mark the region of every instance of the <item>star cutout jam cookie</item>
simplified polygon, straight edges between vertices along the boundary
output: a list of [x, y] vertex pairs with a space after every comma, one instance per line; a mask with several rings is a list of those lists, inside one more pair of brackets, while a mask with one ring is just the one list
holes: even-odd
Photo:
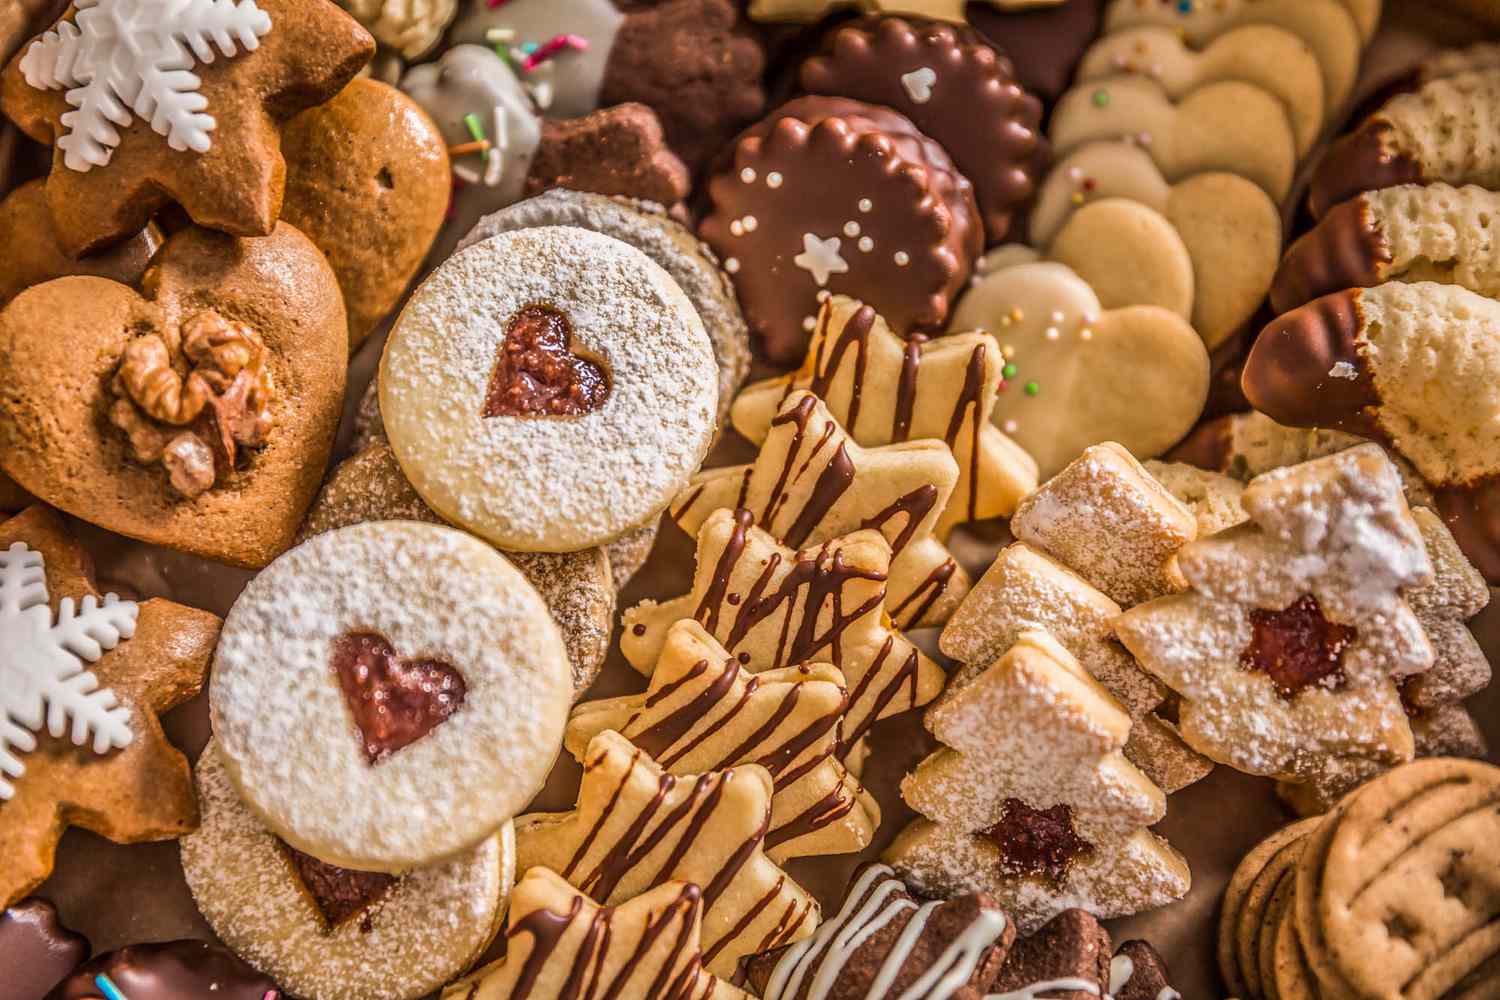
[[[854, 6], [860, 13], [912, 15], [960, 23], [965, 22], [965, 0], [753, 0], [750, 6], [750, 15], [754, 20], [803, 23], [815, 23], [834, 11]], [[987, 0], [990, 4], [1004, 13], [1056, 6], [1063, 0]]]
[[1030, 456], [990, 421], [1007, 364], [994, 337], [985, 332], [959, 333], [932, 340], [918, 335], [903, 341], [873, 308], [847, 296], [835, 296], [823, 304], [804, 364], [791, 374], [749, 385], [736, 399], [730, 415], [736, 430], [756, 444], [764, 442], [781, 405], [790, 393], [804, 388], [819, 397], [860, 446], [875, 447], [921, 439], [942, 439], [950, 446], [960, 470], [959, 480], [935, 527], [938, 537], [945, 538], [956, 523], [1011, 515], [1021, 499], [1037, 488], [1038, 470]]
[[620, 644], [623, 655], [638, 671], [650, 670], [661, 654], [669, 628], [686, 617], [696, 620], [751, 671], [764, 671], [824, 658], [842, 672], [850, 688], [836, 754], [843, 760], [876, 721], [928, 703], [943, 690], [944, 671], [892, 626], [885, 608], [891, 546], [875, 531], [861, 531], [797, 553], [754, 525], [750, 511], [724, 509], [712, 514], [699, 531], [694, 584], [691, 593], [661, 604], [649, 600], [624, 613]]
[[922, 440], [875, 448], [861, 448], [814, 393], [799, 390], [786, 396], [773, 419], [756, 461], [751, 465], [712, 469], [695, 476], [668, 512], [688, 534], [695, 534], [713, 512], [725, 507], [753, 511], [758, 525], [794, 549], [816, 545], [864, 528], [883, 533], [892, 550], [888, 596], [891, 618], [902, 628], [944, 623], [969, 589], [969, 578], [933, 532], [959, 481], [959, 468], [949, 448], [940, 441]]
[[617, 906], [602, 908], [550, 869], [533, 868], [514, 889], [508, 921], [506, 957], [447, 987], [442, 1000], [525, 1000], [529, 998], [579, 996], [672, 998], [676, 1000], [751, 1000], [748, 994], [707, 972], [701, 964], [700, 931], [703, 904], [701, 887], [683, 882], [668, 882]]
[[[22, 49], [7, 66], [0, 84], [0, 109], [37, 142], [56, 145], [46, 193], [60, 245], [75, 257], [139, 233], [158, 211], [176, 201], [198, 225], [240, 236], [269, 236], [280, 214], [287, 170], [280, 151], [281, 127], [298, 112], [330, 100], [374, 56], [374, 39], [352, 18], [328, 0], [255, 0], [263, 16], [254, 32], [231, 35], [200, 26], [202, 3], [175, 5], [181, 28], [197, 27], [192, 72], [200, 82], [192, 93], [176, 95], [196, 117], [194, 149], [183, 146], [183, 108], [155, 107], [155, 115], [135, 116], [119, 101], [99, 116], [97, 128], [115, 138], [105, 163], [74, 170], [79, 161], [63, 148], [84, 110], [71, 106], [66, 85], [42, 90], [54, 75], [47, 67], [80, 76], [96, 53], [108, 56], [115, 29], [133, 46], [155, 44], [145, 26], [129, 23], [131, 12], [122, 0], [94, 0], [86, 11], [70, 10], [57, 30], [64, 36], [78, 34], [75, 26], [85, 13], [105, 15], [89, 18], [74, 56], [83, 62], [66, 65], [67, 51], [34, 50], [44, 39]], [[172, 141], [154, 129], [172, 122]]]
[[[199, 817], [187, 760], [166, 739], [157, 716], [195, 696], [199, 691], [221, 624], [216, 616], [159, 599], [139, 604], [132, 635], [110, 648], [93, 633], [69, 637], [68, 644], [100, 642], [91, 652], [100, 654], [87, 668], [102, 689], [112, 691], [118, 708], [125, 710], [129, 736], [123, 747], [96, 754], [94, 746], [75, 746], [69, 739], [38, 732], [36, 749], [18, 755], [25, 774], [13, 775], [14, 795], [0, 804], [0, 856], [8, 859], [0, 869], [0, 905], [8, 905], [37, 887], [51, 872], [56, 845], [67, 827], [79, 826], [121, 844], [171, 839], [193, 830]], [[58, 515], [38, 505], [0, 524], [0, 552], [20, 544], [41, 557], [41, 575], [26, 581], [29, 595], [44, 581], [51, 602], [33, 608], [70, 617], [75, 599], [85, 611], [101, 598], [90, 577], [88, 557], [70, 535]], [[0, 705], [22, 679], [12, 672], [22, 666], [9, 658], [22, 655], [8, 647], [20, 634], [0, 629]], [[0, 615], [8, 600], [0, 585]], [[48, 712], [59, 710], [54, 698]]]
[[701, 887], [704, 908], [702, 961], [715, 975], [732, 976], [745, 955], [791, 943], [811, 934], [818, 923], [818, 903], [764, 854], [764, 840], [771, 821], [773, 784], [767, 770], [754, 764], [697, 775], [672, 776], [617, 732], [606, 730], [588, 744], [576, 810], [558, 814], [533, 814], [516, 819], [518, 870], [549, 867], [596, 901], [615, 906], [670, 881], [687, 881]]
[[616, 730], [660, 762], [673, 775], [697, 773], [754, 763], [765, 767], [776, 786], [765, 850], [777, 864], [795, 857], [859, 852], [870, 843], [881, 818], [878, 804], [835, 756], [838, 732], [848, 703], [844, 675], [829, 663], [810, 663], [754, 674], [695, 621], [682, 619], [669, 629], [646, 694], [588, 702], [574, 709], [565, 736], [565, 747], [581, 762], [593, 737], [606, 730]]

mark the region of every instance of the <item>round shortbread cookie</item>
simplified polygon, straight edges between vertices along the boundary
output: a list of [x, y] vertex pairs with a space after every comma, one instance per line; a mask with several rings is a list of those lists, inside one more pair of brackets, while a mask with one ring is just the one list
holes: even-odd
[[410, 1000], [438, 989], [477, 960], [499, 931], [515, 874], [514, 832], [510, 823], [469, 851], [437, 866], [416, 870], [403, 877], [345, 872], [297, 855], [264, 826], [239, 797], [212, 741], [197, 764], [194, 777], [203, 818], [199, 830], [180, 841], [183, 871], [200, 912], [224, 942], [295, 995], [311, 1000]]
[[214, 666], [209, 705], [225, 766], [247, 804], [276, 833], [297, 849], [340, 867], [398, 873], [456, 855], [483, 841], [519, 812], [541, 788], [558, 753], [572, 696], [572, 674], [562, 638], [540, 595], [502, 555], [463, 532], [415, 522], [385, 521], [352, 526], [315, 537], [282, 556], [250, 583], [227, 616]]
[[445, 518], [505, 548], [529, 551], [570, 551], [608, 542], [659, 513], [696, 473], [714, 436], [719, 376], [711, 344], [692, 303], [668, 273], [641, 251], [609, 236], [578, 228], [547, 227], [497, 235], [452, 256], [418, 288], [393, 329], [380, 368], [380, 401], [385, 430], [405, 474], [426, 502]]

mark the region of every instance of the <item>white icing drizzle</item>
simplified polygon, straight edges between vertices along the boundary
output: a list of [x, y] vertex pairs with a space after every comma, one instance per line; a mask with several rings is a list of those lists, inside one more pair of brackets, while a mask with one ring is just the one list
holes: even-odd
[[[1111, 996], [1117, 995], [1129, 981], [1135, 972], [1133, 961], [1128, 955], [1120, 954], [1112, 958], [1110, 966], [1110, 977], [1108, 991]], [[1158, 1000], [1163, 1000], [1159, 996]]]
[[1081, 991], [1097, 996], [1102, 995], [1099, 986], [1095, 983], [1077, 978], [1063, 978], [1032, 984], [1016, 991], [988, 995], [984, 1000], [1048, 1000], [1040, 995], [1045, 991], [1072, 992]]

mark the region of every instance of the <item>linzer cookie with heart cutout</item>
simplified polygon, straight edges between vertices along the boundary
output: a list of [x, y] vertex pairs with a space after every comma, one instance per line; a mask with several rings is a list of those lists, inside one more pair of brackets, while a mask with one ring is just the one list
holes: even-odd
[[227, 774], [216, 744], [211, 741], [195, 768], [195, 783], [202, 811], [202, 827], [181, 841], [182, 868], [200, 912], [220, 938], [291, 993], [306, 1000], [347, 1000], [353, 996], [408, 1000], [429, 994], [472, 964], [496, 936], [515, 875], [514, 836], [509, 822], [474, 847], [398, 879], [390, 874], [344, 870], [295, 850], [267, 829], [240, 797]]
[[475, 538], [451, 529], [413, 522], [374, 522], [319, 535], [288, 553], [252, 581], [231, 610], [217, 655], [210, 697], [214, 729], [227, 774], [254, 813], [288, 844], [330, 865], [397, 874], [471, 849], [504, 825], [540, 789], [559, 749], [572, 693], [572, 676], [562, 639], [538, 593], [505, 558]]
[[380, 404], [384, 427], [404, 473], [424, 500], [443, 517], [504, 548], [531, 551], [572, 551], [609, 542], [658, 514], [700, 466], [715, 431], [719, 377], [711, 343], [689, 298], [661, 266], [632, 246], [593, 231], [567, 227], [547, 227], [502, 234], [475, 244], [446, 261], [412, 297], [391, 334], [380, 369]]
[[889, 107], [905, 115], [924, 133], [938, 142], [972, 183], [989, 242], [998, 242], [1007, 235], [1014, 211], [1031, 197], [1048, 155], [1041, 131], [1042, 104], [1017, 83], [1009, 61], [967, 27], [887, 16], [867, 19], [835, 28], [824, 39], [820, 53], [801, 65], [799, 83], [811, 93], [837, 95]]
[[713, 207], [698, 231], [720, 257], [731, 275], [751, 329], [762, 337], [767, 353], [777, 362], [794, 363], [805, 353], [821, 302], [833, 294], [845, 294], [870, 304], [900, 333], [941, 328], [952, 300], [967, 280], [984, 239], [971, 184], [955, 168], [947, 153], [899, 113], [873, 104], [815, 95], [786, 104], [746, 132], [707, 186]]

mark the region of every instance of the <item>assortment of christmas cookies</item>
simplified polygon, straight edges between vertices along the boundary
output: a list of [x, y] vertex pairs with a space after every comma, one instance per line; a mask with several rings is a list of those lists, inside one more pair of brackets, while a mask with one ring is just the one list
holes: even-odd
[[[1197, 996], [1210, 952], [1236, 999], [1500, 997], [1500, 784], [1483, 613], [1500, 575], [1500, 139], [1500, 45], [1402, 52], [1375, 0], [16, 0], [0, 24], [0, 684], [0, 998], [27, 1000], [1169, 1000], [1181, 996], [1150, 928]], [[1223, 884], [1216, 934], [1202, 917], [1224, 861], [1267, 831]]]

